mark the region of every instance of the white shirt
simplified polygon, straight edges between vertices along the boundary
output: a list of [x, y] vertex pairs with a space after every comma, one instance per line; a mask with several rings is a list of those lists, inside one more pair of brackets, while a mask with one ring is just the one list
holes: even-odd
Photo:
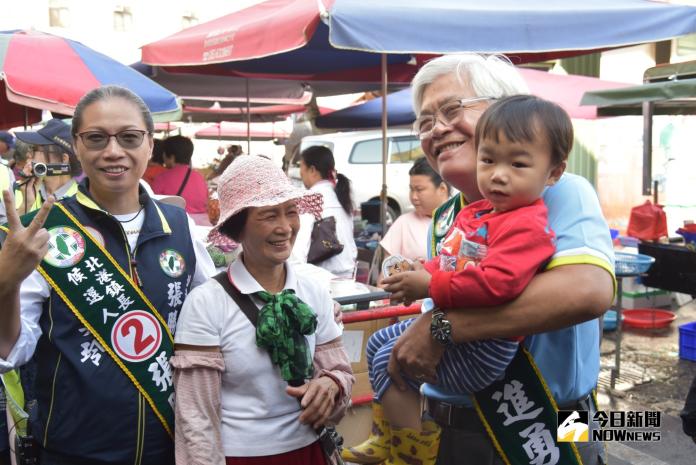
[[[38, 271], [34, 272], [22, 282], [20, 290], [20, 313], [21, 327], [19, 337], [6, 360], [0, 358], [0, 373], [6, 372], [22, 365], [29, 361], [33, 355], [38, 341], [42, 334], [39, 322], [43, 309], [43, 302], [50, 297], [50, 285]], [[192, 281], [192, 287], [202, 284], [215, 273], [215, 267], [203, 243], [197, 239], [192, 239], [193, 247], [196, 259], [196, 267]], [[137, 241], [138, 235], [127, 235], [132, 249]], [[196, 227], [192, 220], [188, 218], [190, 232]], [[144, 211], [140, 216], [144, 219]]]
[[413, 260], [427, 258], [428, 238], [429, 238], [428, 231], [433, 218], [420, 215], [413, 211], [401, 215], [397, 218], [388, 230], [380, 244], [390, 255], [400, 255], [405, 258]]
[[[279, 454], [305, 447], [318, 439], [310, 425], [302, 425], [298, 420], [301, 410], [297, 399], [286, 394], [287, 383], [282, 379], [278, 368], [272, 364], [268, 352], [256, 346], [256, 330], [246, 316], [216, 280], [212, 279], [191, 292], [184, 303], [175, 336], [175, 343], [205, 346], [220, 346], [224, 358], [225, 370], [222, 376], [221, 397], [221, 433], [224, 455], [232, 457], [247, 457]], [[290, 289], [317, 314], [317, 328], [315, 334], [306, 337], [312, 355], [316, 345], [324, 344], [340, 336], [341, 332], [333, 317], [333, 305], [327, 288], [319, 285], [315, 281], [296, 274], [291, 264], [286, 264], [286, 280], [284, 289]], [[264, 290], [246, 269], [240, 258], [229, 267], [229, 274], [236, 287], [245, 295]], [[260, 307], [263, 303], [252, 296], [252, 300]]]
[[[333, 184], [329, 181], [323, 180], [314, 184], [309, 191], [321, 193], [323, 197], [322, 219], [332, 216], [336, 219], [336, 231], [338, 241], [345, 246], [341, 253], [315, 265], [327, 270], [340, 277], [352, 277], [356, 262], [357, 250], [353, 234], [353, 218], [342, 209], [335, 192]], [[309, 214], [303, 214], [300, 219], [301, 224], [292, 253], [291, 262], [306, 263], [310, 246], [312, 229], [315, 221], [313, 216]]]

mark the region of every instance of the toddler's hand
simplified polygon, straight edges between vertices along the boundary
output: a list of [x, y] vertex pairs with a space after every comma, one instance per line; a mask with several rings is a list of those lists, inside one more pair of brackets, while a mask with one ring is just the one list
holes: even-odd
[[431, 276], [419, 262], [414, 262], [413, 265], [414, 270], [402, 272], [384, 279], [383, 284], [385, 285], [384, 289], [392, 294], [390, 298], [392, 302], [402, 302], [406, 305], [410, 305], [413, 301], [428, 297], [428, 293]]

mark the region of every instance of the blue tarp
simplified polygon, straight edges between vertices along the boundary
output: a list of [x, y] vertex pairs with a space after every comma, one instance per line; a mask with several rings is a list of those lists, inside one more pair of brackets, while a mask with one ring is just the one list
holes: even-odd
[[[379, 127], [381, 123], [382, 103], [382, 98], [376, 98], [367, 102], [358, 105], [333, 112], [327, 115], [317, 117], [315, 123], [318, 128], [327, 129], [359, 129]], [[388, 106], [387, 117], [388, 126], [411, 125], [416, 118], [412, 108], [410, 88], [387, 95]]]

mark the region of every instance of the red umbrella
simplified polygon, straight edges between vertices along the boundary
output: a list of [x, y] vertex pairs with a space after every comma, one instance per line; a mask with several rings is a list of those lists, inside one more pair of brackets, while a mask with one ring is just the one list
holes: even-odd
[[[196, 132], [194, 138], [201, 139], [228, 140], [239, 140], [247, 138], [247, 124], [234, 122], [220, 122]], [[252, 123], [250, 126], [250, 134], [252, 139], [259, 140], [266, 140], [289, 137], [290, 133], [283, 125], [272, 123]]]

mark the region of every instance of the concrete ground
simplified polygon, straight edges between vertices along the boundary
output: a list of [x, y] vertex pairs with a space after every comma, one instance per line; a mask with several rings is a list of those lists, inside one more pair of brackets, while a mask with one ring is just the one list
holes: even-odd
[[[683, 433], [679, 413], [683, 406], [691, 381], [696, 375], [696, 362], [679, 359], [679, 325], [696, 320], [696, 304], [692, 301], [675, 310], [678, 319], [665, 329], [639, 330], [624, 327], [621, 349], [621, 360], [622, 372], [614, 391], [608, 386], [609, 370], [603, 370], [600, 376], [599, 397], [600, 409], [618, 411], [658, 411], [662, 412], [661, 441], [650, 443], [631, 442], [617, 443], [607, 443], [610, 465], [693, 465], [696, 461], [696, 444]], [[613, 363], [615, 351], [615, 333], [607, 332], [602, 341], [602, 362], [608, 364]]]

